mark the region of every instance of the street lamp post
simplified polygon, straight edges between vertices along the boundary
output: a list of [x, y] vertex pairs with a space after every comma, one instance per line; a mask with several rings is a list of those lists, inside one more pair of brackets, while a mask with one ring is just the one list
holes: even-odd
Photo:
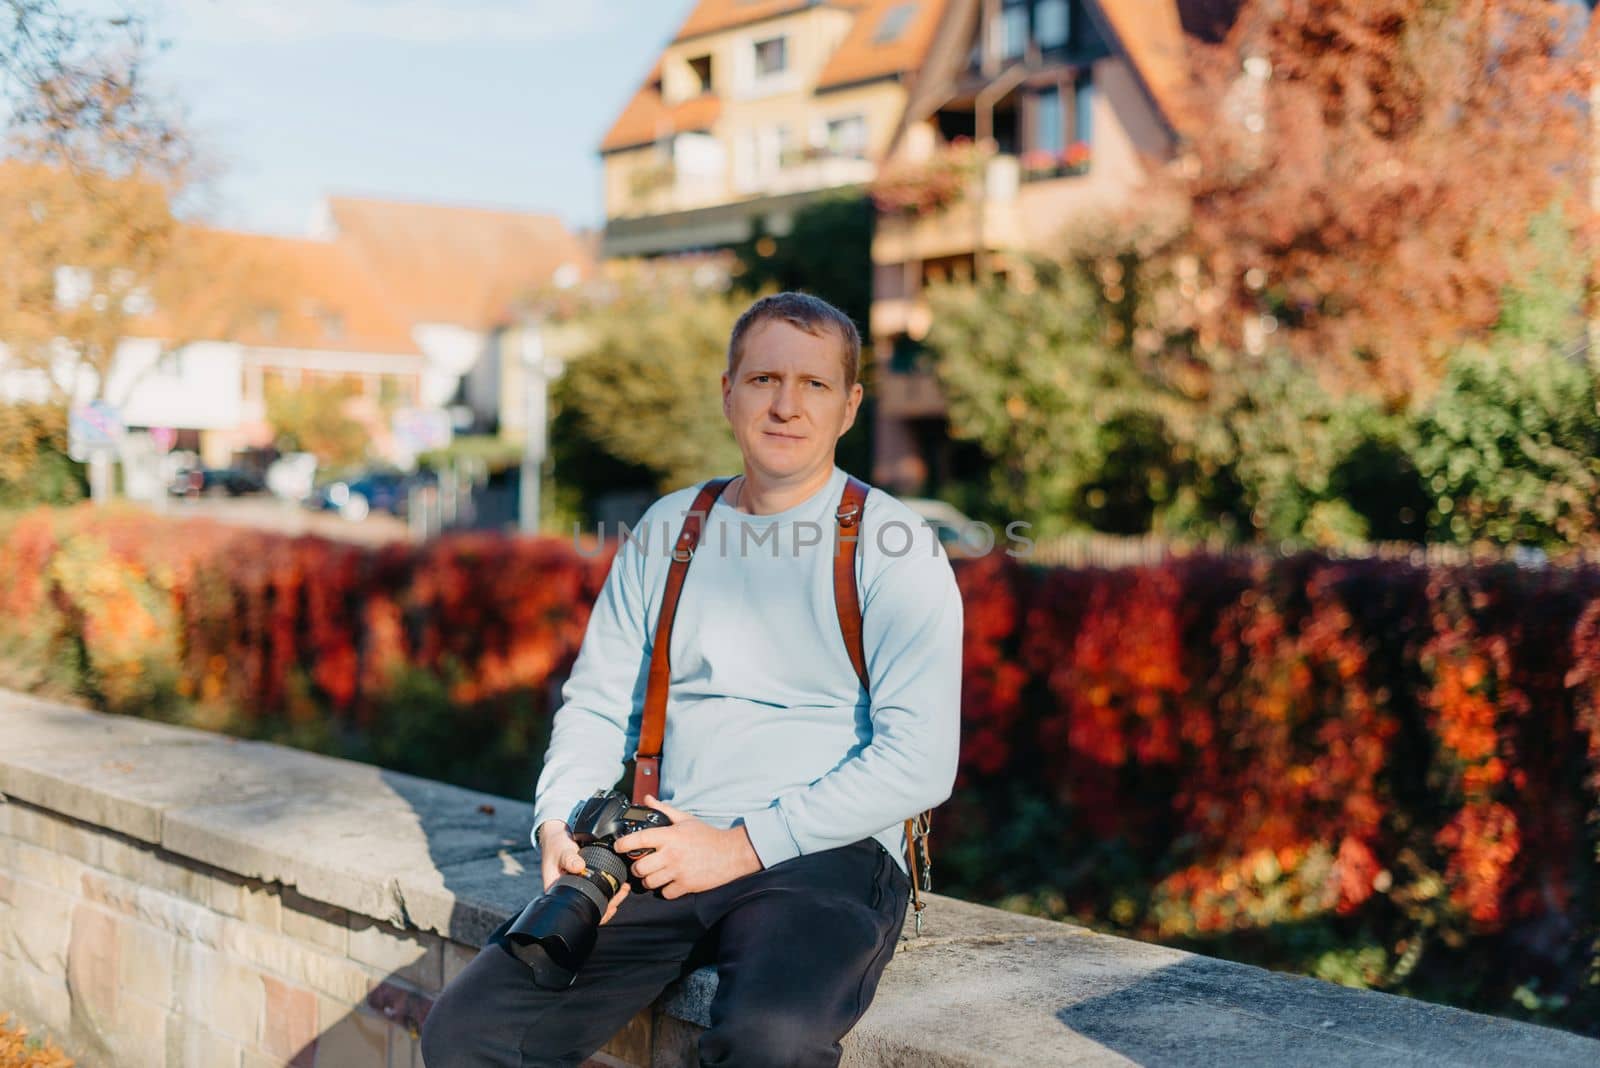
[[524, 445], [520, 476], [519, 531], [525, 534], [537, 534], [540, 526], [542, 468], [547, 454], [548, 422], [548, 381], [551, 369], [548, 365], [544, 347], [541, 320], [531, 317], [525, 320], [521, 332], [520, 358], [523, 371]]

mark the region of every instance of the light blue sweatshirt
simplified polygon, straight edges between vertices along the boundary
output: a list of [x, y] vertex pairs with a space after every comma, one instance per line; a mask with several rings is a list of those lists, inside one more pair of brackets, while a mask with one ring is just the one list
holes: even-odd
[[[836, 510], [847, 476], [837, 467], [825, 488], [781, 514], [750, 516], [719, 501], [709, 515], [678, 604], [671, 642], [671, 672], [661, 773], [661, 799], [720, 828], [743, 824], [763, 866], [874, 836], [904, 867], [902, 822], [950, 796], [958, 757], [963, 610], [951, 567], [935, 536], [910, 509], [879, 489], [869, 493], [855, 559], [871, 694], [862, 690], [848, 657], [835, 606], [832, 573]], [[653, 638], [674, 542], [699, 486], [658, 499], [618, 551], [596, 604], [558, 712], [535, 797], [535, 829], [549, 819], [567, 819], [578, 801], [616, 782], [636, 749]]]

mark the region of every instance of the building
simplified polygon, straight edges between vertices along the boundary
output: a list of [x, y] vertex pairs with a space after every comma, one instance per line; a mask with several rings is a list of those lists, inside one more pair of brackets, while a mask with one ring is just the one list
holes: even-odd
[[347, 246], [403, 320], [427, 363], [421, 382], [419, 402], [426, 407], [454, 407], [460, 430], [498, 430], [507, 367], [516, 365], [515, 347], [510, 338], [529, 303], [544, 290], [574, 287], [593, 273], [594, 251], [590, 242], [568, 231], [555, 216], [445, 205], [338, 197], [328, 200], [316, 231], [328, 242]]
[[787, 233], [795, 210], [826, 192], [870, 183], [900, 124], [913, 82], [944, 17], [949, 0], [698, 0], [601, 142], [606, 222], [602, 248], [606, 257], [653, 256], [728, 246], [750, 239], [758, 226], [779, 237]]
[[[874, 439], [874, 481], [898, 492], [922, 492], [949, 477], [954, 451], [948, 437], [944, 398], [920, 354], [930, 320], [924, 292], [935, 281], [1008, 271], [1007, 253], [1046, 248], [1074, 216], [1125, 202], [1154, 170], [1173, 158], [1185, 123], [1186, 30], [1213, 33], [1225, 25], [1230, 4], [1171, 0], [951, 0], [893, 139], [878, 192], [892, 200], [898, 187], [907, 208], [882, 211], [873, 244], [874, 290], [870, 330], [876, 362], [877, 405]], [[971, 175], [938, 185], [939, 173]]]
[[519, 327], [526, 302], [546, 288], [575, 284], [590, 275], [594, 259], [591, 245], [550, 216], [467, 207], [336, 197], [323, 206], [315, 237], [290, 238], [214, 230], [193, 231], [216, 270], [191, 277], [181, 297], [127, 317], [103, 390], [74, 367], [46, 369], [0, 364], [0, 400], [44, 400], [60, 393], [51, 382], [68, 383], [81, 399], [100, 394], [116, 406], [128, 428], [171, 428], [180, 447], [195, 450], [210, 464], [225, 464], [237, 450], [273, 443], [267, 405], [273, 390], [338, 385], [352, 394], [345, 410], [367, 427], [376, 455], [404, 461], [407, 444], [390, 433], [397, 410], [448, 412], [457, 430], [495, 428], [500, 418], [504, 339]]

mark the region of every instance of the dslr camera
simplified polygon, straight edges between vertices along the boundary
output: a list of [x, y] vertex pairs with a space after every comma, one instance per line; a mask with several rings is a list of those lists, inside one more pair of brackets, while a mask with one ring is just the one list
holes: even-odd
[[505, 934], [507, 950], [531, 969], [537, 986], [557, 990], [569, 987], [594, 946], [600, 920], [612, 898], [629, 878], [629, 862], [652, 852], [646, 849], [619, 855], [613, 846], [617, 838], [649, 828], [670, 826], [669, 817], [654, 809], [635, 805], [624, 794], [602, 789], [580, 804], [567, 824], [587, 868], [582, 875], [563, 873], [545, 893], [528, 903]]

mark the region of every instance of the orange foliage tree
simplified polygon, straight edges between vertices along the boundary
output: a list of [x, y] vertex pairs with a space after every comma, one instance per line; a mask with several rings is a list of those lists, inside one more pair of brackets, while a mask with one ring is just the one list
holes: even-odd
[[1217, 120], [1196, 131], [1177, 172], [1190, 202], [1195, 243], [1220, 298], [1212, 326], [1222, 342], [1237, 350], [1260, 349], [1274, 332], [1336, 388], [1367, 391], [1397, 405], [1428, 395], [1451, 348], [1495, 324], [1506, 284], [1527, 266], [1529, 225], [1535, 217], [1557, 206], [1580, 232], [1589, 216], [1585, 176], [1596, 148], [1586, 108], [1597, 30], [1583, 31], [1581, 8], [1538, 0], [1375, 0], [1337, 5], [1310, 0], [1248, 0], [1222, 44], [1196, 48], [1196, 97]]
[[231, 245], [178, 219], [173, 204], [194, 191], [200, 172], [191, 141], [160, 100], [146, 91], [142, 72], [147, 53], [144, 22], [134, 15], [101, 16], [68, 11], [50, 0], [11, 0], [0, 8], [0, 114], [7, 116], [0, 151], [0, 334], [6, 364], [33, 372], [44, 387], [38, 399], [62, 402], [90, 397], [121, 401], [110, 394], [120, 346], [130, 336], [158, 340], [162, 351], [179, 349], [190, 340], [225, 336], [245, 303], [232, 298], [248, 271]]

